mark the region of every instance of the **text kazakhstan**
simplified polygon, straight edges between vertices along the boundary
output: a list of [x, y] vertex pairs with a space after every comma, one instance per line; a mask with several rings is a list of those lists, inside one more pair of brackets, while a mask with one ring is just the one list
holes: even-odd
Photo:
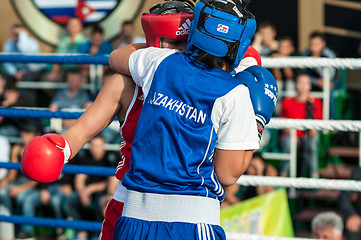
[[181, 101], [172, 99], [165, 95], [160, 93], [154, 93], [153, 98], [148, 101], [149, 105], [150, 104], [161, 106], [169, 110], [174, 111], [180, 115], [181, 116], [183, 116], [188, 119], [192, 119], [197, 123], [202, 122], [200, 123], [204, 124], [206, 117], [206, 113], [205, 113], [201, 110], [200, 110]]

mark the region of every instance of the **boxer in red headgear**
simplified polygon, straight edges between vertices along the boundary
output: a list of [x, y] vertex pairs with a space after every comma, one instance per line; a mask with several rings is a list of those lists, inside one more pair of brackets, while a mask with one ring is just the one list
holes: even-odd
[[[121, 125], [121, 133], [123, 140], [121, 144], [121, 159], [117, 167], [116, 176], [119, 181], [116, 191], [112, 199], [108, 203], [105, 213], [100, 239], [104, 240], [113, 239], [113, 233], [116, 222], [122, 213], [124, 203], [125, 189], [121, 183], [125, 173], [129, 170], [130, 164], [131, 147], [134, 137], [136, 127], [144, 99], [142, 91], [129, 77], [115, 74], [112, 78], [102, 89], [94, 103], [81, 117], [72, 127], [60, 135], [54, 134], [48, 134], [37, 138], [25, 151], [22, 158], [22, 170], [25, 176], [37, 181], [44, 182], [48, 182], [55, 181], [60, 174], [62, 168], [63, 162], [67, 162], [70, 158], [75, 156], [85, 143], [102, 130], [117, 117]], [[148, 47], [155, 47], [179, 49], [181, 51], [185, 51], [186, 47], [186, 41], [188, 37], [193, 7], [190, 1], [170, 1], [156, 5], [147, 12], [142, 15], [142, 25], [145, 35]], [[245, 61], [241, 62], [242, 68], [260, 63], [260, 58], [256, 51], [250, 50], [245, 55]], [[44, 152], [43, 156], [39, 153], [40, 149]]]

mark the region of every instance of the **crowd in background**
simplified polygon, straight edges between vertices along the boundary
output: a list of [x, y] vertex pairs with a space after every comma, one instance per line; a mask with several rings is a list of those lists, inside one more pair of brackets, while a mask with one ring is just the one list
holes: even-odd
[[[51, 216], [60, 219], [67, 219], [102, 221], [105, 205], [116, 189], [116, 177], [95, 177], [82, 174], [72, 175], [63, 175], [55, 183], [41, 184], [29, 180], [16, 170], [8, 170], [0, 169], [0, 213], [30, 216], [37, 216], [44, 207], [51, 209]], [[77, 110], [85, 109], [91, 105], [96, 96], [81, 87], [89, 81], [89, 65], [59, 64], [48, 65], [41, 64], [3, 63], [0, 76], [0, 107], [47, 107], [52, 111], [67, 109]], [[278, 117], [304, 119], [322, 119], [322, 100], [313, 96], [311, 92], [323, 90], [324, 71], [318, 68], [308, 69], [276, 68], [270, 70], [276, 78], [280, 91], [280, 96], [275, 114]], [[136, 36], [132, 21], [123, 22], [121, 34], [112, 44], [105, 39], [102, 28], [94, 25], [89, 36], [84, 35], [81, 19], [71, 17], [66, 24], [67, 35], [61, 39], [55, 51], [60, 54], [77, 53], [96, 55], [106, 55], [115, 49], [130, 43], [145, 42], [143, 37]], [[305, 51], [298, 50], [290, 36], [278, 36], [276, 28], [272, 23], [267, 21], [259, 24], [252, 43], [262, 57], [274, 57], [304, 56], [333, 58], [338, 55], [328, 47], [323, 33], [316, 31], [310, 34], [308, 47]], [[32, 120], [4, 117], [0, 116], [0, 161], [19, 162], [24, 148], [33, 137], [51, 131], [48, 120]], [[106, 128], [102, 133], [91, 140], [89, 150], [82, 151], [70, 164], [115, 167], [120, 158], [119, 152], [106, 151], [105, 143], [120, 144], [121, 138], [118, 129]], [[299, 160], [302, 168], [298, 176], [319, 178], [318, 132], [311, 130], [297, 132]], [[39, 42], [29, 35], [25, 27], [16, 23], [10, 30], [10, 37], [4, 46], [3, 52], [9, 53], [40, 54]], [[289, 161], [281, 161], [278, 167], [270, 164], [262, 157], [262, 153], [255, 153], [247, 172], [248, 175], [269, 176], [289, 176]], [[359, 212], [360, 206], [353, 208], [349, 199], [353, 193], [341, 193], [340, 202], [350, 202], [348, 205], [340, 204], [346, 224], [347, 233], [357, 235], [357, 237], [347, 239], [360, 239], [361, 216]], [[226, 207], [256, 196], [272, 191], [274, 187], [241, 187], [236, 185], [226, 189], [226, 198], [221, 207]], [[265, 149], [276, 140], [278, 151], [290, 153], [290, 139], [289, 130], [285, 129], [275, 134], [266, 129], [262, 145]], [[37, 81], [66, 82], [67, 88], [58, 90], [19, 89], [16, 84], [20, 81]], [[319, 237], [324, 236], [322, 232], [328, 227], [340, 229], [342, 235], [343, 230], [335, 216], [330, 214], [316, 218], [312, 224], [312, 231]], [[335, 100], [332, 92], [339, 87], [336, 69], [330, 68], [331, 84], [331, 118], [336, 118]], [[13, 239], [15, 230], [13, 225], [0, 222], [0, 239]], [[34, 235], [35, 230], [33, 226], [23, 225], [17, 231], [16, 238], [26, 238]], [[104, 66], [103, 84], [113, 75], [108, 66]], [[70, 126], [75, 120], [62, 120], [62, 132]], [[76, 235], [81, 239], [89, 237], [86, 232], [80, 232]], [[63, 234], [64, 229], [56, 229], [58, 235]], [[354, 173], [353, 178], [358, 179], [360, 174]]]

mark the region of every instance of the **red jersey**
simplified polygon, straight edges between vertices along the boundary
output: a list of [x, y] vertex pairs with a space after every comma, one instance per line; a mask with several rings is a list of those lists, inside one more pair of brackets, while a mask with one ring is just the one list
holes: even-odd
[[116, 171], [116, 175], [117, 179], [122, 180], [126, 172], [129, 171], [130, 166], [131, 150], [132, 143], [134, 139], [135, 135], [136, 128], [139, 118], [144, 101], [144, 96], [141, 88], [136, 85], [133, 98], [131, 103], [128, 109], [126, 114], [125, 119], [120, 129], [120, 133], [122, 137], [122, 141], [120, 147], [121, 155], [121, 159], [117, 167]]
[[[282, 106], [281, 110], [280, 117], [286, 118], [299, 119], [306, 119], [306, 105], [307, 101], [302, 102], [298, 102], [296, 98], [285, 98], [282, 102]], [[320, 99], [311, 97], [310, 96], [309, 101], [313, 104], [312, 111], [313, 119], [322, 119], [322, 102]], [[299, 137], [302, 135], [303, 131], [299, 130], [297, 130], [297, 136]]]

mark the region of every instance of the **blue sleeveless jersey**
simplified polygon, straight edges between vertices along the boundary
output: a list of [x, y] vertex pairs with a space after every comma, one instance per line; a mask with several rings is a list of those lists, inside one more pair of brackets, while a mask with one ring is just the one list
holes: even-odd
[[201, 196], [214, 198], [223, 201], [224, 193], [214, 171], [212, 161], [217, 137], [211, 117], [215, 101], [226, 94], [239, 85], [237, 80], [221, 69], [207, 69], [203, 63], [195, 63], [192, 57], [182, 54], [173, 54], [164, 58], [156, 68], [141, 113], [132, 147], [130, 171], [124, 177], [123, 184], [126, 188], [142, 192], [169, 194], [180, 194]]

